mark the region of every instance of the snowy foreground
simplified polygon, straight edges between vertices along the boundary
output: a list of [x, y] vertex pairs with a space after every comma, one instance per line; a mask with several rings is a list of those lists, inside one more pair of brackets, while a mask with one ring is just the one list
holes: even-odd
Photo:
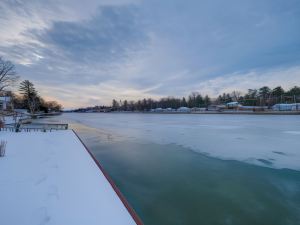
[[107, 180], [71, 129], [66, 131], [61, 131], [44, 133], [40, 132], [24, 133], [0, 132], [0, 140], [7, 140], [6, 156], [0, 159], [0, 224], [15, 225], [33, 225], [50, 224], [81, 225], [86, 224], [90, 225], [97, 224], [109, 225], [128, 224], [136, 224], [131, 216]]

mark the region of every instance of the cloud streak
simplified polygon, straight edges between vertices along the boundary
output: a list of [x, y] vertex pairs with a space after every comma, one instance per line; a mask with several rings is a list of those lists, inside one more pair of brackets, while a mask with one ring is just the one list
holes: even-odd
[[0, 24], [3, 31], [0, 36], [0, 55], [14, 62], [22, 79], [30, 79], [40, 87], [41, 92], [51, 98], [63, 102], [67, 107], [71, 107], [110, 103], [111, 99], [134, 99], [146, 97], [177, 96], [186, 95], [191, 91], [199, 91], [209, 94], [216, 95], [224, 91], [235, 89], [244, 90], [262, 85], [281, 85], [288, 87], [299, 84], [300, 48], [300, 3], [295, 0], [288, 1], [280, 0], [275, 1], [267, 0], [242, 1], [232, 0], [226, 2], [217, 0], [190, 1], [172, 0], [174, 1], [110, 0], [71, 1], [47, 0], [42, 3], [36, 0], [20, 1], [5, 0], [0, 2]]

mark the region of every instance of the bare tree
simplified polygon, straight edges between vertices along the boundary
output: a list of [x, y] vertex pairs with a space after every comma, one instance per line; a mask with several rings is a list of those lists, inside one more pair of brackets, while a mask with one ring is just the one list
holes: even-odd
[[14, 64], [13, 64], [9, 61], [4, 60], [1, 56], [0, 59], [0, 91], [2, 91], [7, 87], [13, 85], [15, 81], [19, 78], [16, 73]]
[[238, 102], [241, 96], [241, 92], [239, 91], [234, 90], [231, 94], [232, 98], [236, 101]]

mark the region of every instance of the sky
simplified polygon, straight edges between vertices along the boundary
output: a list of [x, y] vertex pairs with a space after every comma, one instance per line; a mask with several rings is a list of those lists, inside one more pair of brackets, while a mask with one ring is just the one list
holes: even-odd
[[265, 85], [272, 87], [280, 85], [286, 89], [296, 85], [300, 86], [300, 0], [294, 0], [134, 0], [0, 0], [0, 55], [14, 63], [22, 81], [27, 79], [33, 82], [40, 94], [49, 100], [57, 100], [66, 108], [111, 104], [112, 99], [122, 99], [133, 100], [151, 97], [157, 99], [165, 96], [186, 97], [190, 92], [195, 91], [212, 96], [235, 90], [246, 92], [248, 88], [258, 88]]

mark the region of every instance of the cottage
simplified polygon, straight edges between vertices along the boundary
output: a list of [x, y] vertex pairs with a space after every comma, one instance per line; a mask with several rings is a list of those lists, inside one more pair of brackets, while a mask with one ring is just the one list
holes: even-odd
[[268, 109], [268, 107], [266, 106], [239, 106], [238, 109], [242, 111], [267, 111]]
[[292, 104], [276, 104], [271, 108], [275, 111], [296, 111], [300, 110], [300, 103], [294, 103]]
[[224, 105], [209, 105], [207, 108], [208, 111], [221, 111], [225, 109], [227, 107]]
[[227, 108], [230, 109], [235, 109], [241, 106], [238, 102], [228, 102], [230, 103], [226, 103]]
[[202, 107], [203, 108], [199, 107], [194, 107], [190, 110], [193, 112], [207, 111], [206, 110], [206, 108]]
[[187, 107], [181, 107], [177, 109], [177, 112], [188, 113], [192, 112], [191, 111], [191, 109]]
[[162, 112], [172, 112], [176, 111], [172, 108], [167, 108], [162, 110], [164, 111]]
[[153, 112], [163, 112], [163, 109], [161, 108], [157, 108], [153, 109], [153, 111], [151, 110]]

